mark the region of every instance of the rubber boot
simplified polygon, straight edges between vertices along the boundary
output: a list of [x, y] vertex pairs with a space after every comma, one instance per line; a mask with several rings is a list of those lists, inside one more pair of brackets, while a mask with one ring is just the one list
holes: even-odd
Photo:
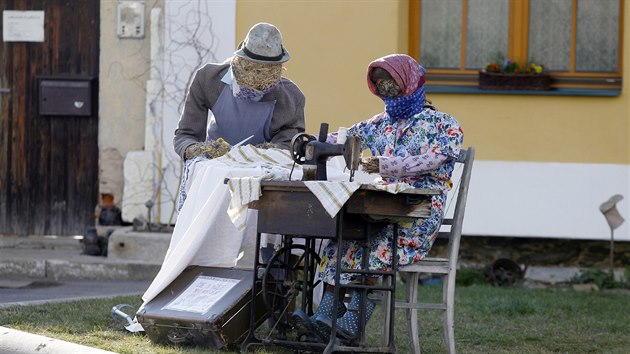
[[[328, 339], [328, 334], [317, 325], [316, 320], [318, 318], [327, 318], [331, 321], [334, 303], [334, 293], [329, 291], [325, 291], [322, 299], [317, 309], [313, 315], [309, 317], [303, 310], [295, 310], [292, 315], [295, 327], [299, 330], [315, 333], [324, 341]], [[346, 312], [346, 308], [341, 299], [338, 303], [337, 316], [340, 317]]]
[[[336, 326], [337, 335], [347, 340], [351, 340], [357, 338], [359, 333], [360, 315], [359, 311], [361, 295], [359, 291], [354, 291], [349, 305], [346, 312], [342, 317], [337, 319]], [[376, 306], [375, 302], [366, 297], [366, 305], [363, 311], [366, 319], [365, 323], [367, 324], [374, 311]], [[330, 319], [326, 320], [321, 320], [317, 318], [317, 324], [328, 326], [329, 332], [332, 326], [332, 322]]]

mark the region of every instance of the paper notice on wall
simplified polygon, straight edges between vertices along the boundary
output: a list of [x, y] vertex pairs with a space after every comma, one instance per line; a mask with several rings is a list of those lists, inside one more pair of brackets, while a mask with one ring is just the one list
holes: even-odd
[[214, 277], [210, 276], [198, 276], [181, 294], [161, 309], [168, 310], [181, 311], [199, 313], [203, 314], [207, 312], [226, 294], [241, 280], [235, 279]]
[[3, 13], [3, 42], [44, 42], [44, 11], [21, 11], [5, 10]]

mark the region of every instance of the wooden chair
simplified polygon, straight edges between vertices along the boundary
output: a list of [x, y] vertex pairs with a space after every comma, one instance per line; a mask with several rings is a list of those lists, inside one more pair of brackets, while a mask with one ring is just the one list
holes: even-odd
[[[414, 353], [420, 353], [418, 326], [418, 309], [437, 309], [443, 311], [444, 336], [449, 354], [455, 354], [454, 321], [454, 308], [455, 282], [463, 220], [475, 151], [472, 146], [461, 152], [457, 162], [463, 164], [463, 170], [459, 184], [453, 217], [443, 219], [443, 228], [450, 228], [449, 232], [441, 229], [439, 237], [449, 238], [445, 257], [428, 257], [414, 264], [402, 267], [398, 270], [398, 274], [405, 275], [406, 301], [396, 301], [395, 308], [406, 309], [410, 337]], [[418, 281], [421, 273], [440, 274], [443, 278], [442, 303], [424, 303], [418, 302]], [[383, 306], [386, 320], [391, 314], [387, 311], [389, 306]], [[389, 329], [387, 327], [384, 332], [388, 333]]]

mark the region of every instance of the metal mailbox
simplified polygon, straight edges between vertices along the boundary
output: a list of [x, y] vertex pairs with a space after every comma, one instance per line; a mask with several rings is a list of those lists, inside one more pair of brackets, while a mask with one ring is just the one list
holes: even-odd
[[94, 102], [93, 85], [93, 78], [74, 78], [41, 78], [39, 82], [39, 115], [67, 116], [91, 116], [93, 113]]

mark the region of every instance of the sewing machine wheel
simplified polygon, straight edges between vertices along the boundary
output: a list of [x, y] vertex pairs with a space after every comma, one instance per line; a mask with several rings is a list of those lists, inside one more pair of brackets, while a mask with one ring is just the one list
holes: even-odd
[[[308, 260], [309, 264], [306, 276], [304, 273], [304, 263], [307, 253], [305, 245], [290, 245], [282, 248], [275, 253], [269, 261], [262, 278], [263, 300], [273, 319], [287, 328], [291, 327], [288, 321], [290, 318], [290, 312], [295, 308], [298, 303], [298, 295], [306, 296], [306, 306], [304, 310], [307, 312], [312, 311], [312, 291], [321, 281], [314, 282], [315, 273], [320, 260], [319, 256], [312, 250], [308, 251]], [[302, 255], [294, 255], [292, 250], [302, 250]], [[304, 280], [306, 277], [306, 287], [304, 287]]]
[[315, 137], [312, 135], [304, 133], [297, 133], [292, 139], [290, 146], [290, 151], [294, 162], [301, 165], [304, 164], [306, 160], [305, 153], [307, 143], [315, 140]]

